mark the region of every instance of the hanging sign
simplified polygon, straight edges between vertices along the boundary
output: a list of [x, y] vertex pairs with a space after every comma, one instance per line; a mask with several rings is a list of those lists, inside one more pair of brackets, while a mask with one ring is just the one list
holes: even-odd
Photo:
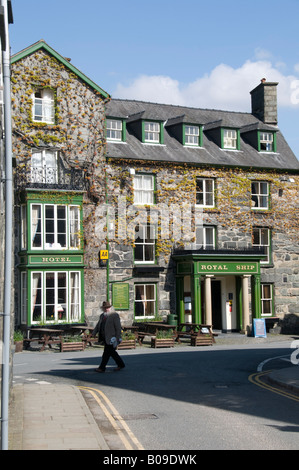
[[266, 332], [266, 326], [265, 319], [253, 319], [253, 329], [254, 337], [267, 337]]

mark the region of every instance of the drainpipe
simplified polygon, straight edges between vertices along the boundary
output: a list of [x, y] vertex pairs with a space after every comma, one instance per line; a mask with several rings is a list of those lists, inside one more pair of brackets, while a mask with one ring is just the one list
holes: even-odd
[[3, 346], [2, 369], [2, 385], [1, 408], [1, 444], [2, 450], [8, 450], [8, 421], [10, 377], [10, 352], [11, 334], [10, 330], [11, 318], [11, 297], [12, 275], [12, 266], [13, 208], [12, 147], [11, 103], [10, 80], [10, 51], [8, 27], [8, 9], [7, 0], [1, 0], [1, 4], [4, 8], [4, 18], [6, 42], [6, 49], [2, 52], [3, 60], [3, 80], [4, 90], [3, 97], [4, 105], [5, 159], [5, 256], [4, 279], [4, 302], [3, 325]]
[[108, 257], [106, 267], [106, 297], [108, 302], [110, 302], [110, 289], [109, 276], [110, 278], [109, 271], [109, 259], [110, 255], [109, 250], [110, 249], [109, 242], [109, 214], [108, 193], [108, 182], [107, 169], [105, 169], [105, 191], [106, 213], [106, 249], [108, 253]]

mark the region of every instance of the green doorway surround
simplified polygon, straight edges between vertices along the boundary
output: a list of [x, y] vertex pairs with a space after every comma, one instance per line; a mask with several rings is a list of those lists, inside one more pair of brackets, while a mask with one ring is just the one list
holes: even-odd
[[240, 251], [232, 251], [216, 250], [212, 252], [182, 251], [173, 254], [173, 258], [176, 263], [176, 282], [177, 314], [179, 323], [185, 323], [184, 280], [186, 276], [190, 276], [192, 322], [197, 323], [211, 323], [212, 318], [211, 313], [208, 318], [204, 318], [207, 314], [204, 315], [201, 288], [202, 281], [206, 282], [206, 292], [211, 294], [211, 279], [215, 276], [236, 276], [236, 301], [237, 323], [240, 330], [248, 331], [249, 327], [249, 312], [248, 289], [248, 283], [251, 278], [252, 318], [260, 318], [261, 312], [260, 261], [264, 259], [265, 255], [259, 251], [248, 250]]

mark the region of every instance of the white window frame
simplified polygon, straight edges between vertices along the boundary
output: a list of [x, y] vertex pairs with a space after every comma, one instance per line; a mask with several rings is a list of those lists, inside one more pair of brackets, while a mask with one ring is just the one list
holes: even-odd
[[108, 118], [106, 122], [106, 130], [107, 140], [121, 142], [123, 139], [123, 124], [122, 120], [112, 119]]
[[144, 142], [147, 143], [156, 143], [154, 144], [160, 143], [161, 138], [160, 136], [161, 132], [160, 123], [156, 122], [144, 121]]
[[269, 132], [260, 132], [260, 151], [263, 152], [273, 152], [274, 150], [274, 138], [273, 133]]
[[223, 148], [226, 149], [232, 149], [236, 150], [237, 149], [238, 141], [238, 135], [237, 130], [233, 129], [223, 129]]
[[[194, 245], [194, 249], [213, 250], [217, 249], [216, 248], [216, 227], [214, 226], [210, 226], [206, 225], [208, 226], [197, 226], [195, 230], [195, 238], [196, 240]], [[208, 242], [212, 237], [212, 243]]]
[[185, 125], [185, 145], [190, 146], [199, 146], [200, 130], [199, 126], [189, 125]]
[[[261, 316], [264, 317], [272, 317], [273, 313], [273, 285], [271, 284], [261, 283]], [[264, 312], [266, 303], [269, 303], [270, 307], [270, 311]], [[270, 297], [266, 297], [265, 292], [265, 288], [269, 288], [269, 291]]]
[[[134, 253], [134, 264], [155, 264], [155, 226], [148, 224], [146, 225], [138, 225], [138, 232], [136, 232], [135, 243], [134, 241], [135, 246]], [[142, 255], [140, 260], [136, 260], [136, 247], [142, 250]], [[152, 259], [145, 259], [150, 257]], [[148, 256], [150, 252], [151, 256]]]
[[[76, 205], [56, 204], [51, 204], [31, 203], [30, 206], [31, 221], [30, 230], [31, 237], [30, 246], [31, 250], [58, 250], [56, 251], [65, 250], [76, 250], [80, 249], [80, 206]], [[46, 224], [46, 206], [53, 207], [54, 215], [53, 219], [47, 219], [54, 221], [54, 231], [52, 232], [47, 231]], [[65, 246], [59, 243], [59, 235], [58, 228], [59, 220], [65, 220], [65, 232], [60, 232], [60, 234], [65, 235], [65, 239], [66, 241]], [[33, 246], [34, 232], [40, 234], [41, 240], [39, 246]], [[58, 210], [61, 206], [65, 209], [65, 219], [58, 219]], [[54, 239], [53, 243], [46, 242], [46, 235], [54, 233]], [[72, 210], [75, 214], [75, 217], [72, 217]], [[34, 218], [34, 211], [36, 211]]]
[[[30, 314], [31, 324], [37, 324], [41, 322], [46, 324], [55, 323], [69, 322], [71, 323], [80, 321], [81, 317], [81, 271], [72, 270], [68, 271], [64, 270], [54, 271], [56, 270], [48, 270], [46, 271], [32, 271], [31, 273]], [[47, 304], [47, 289], [54, 290], [53, 307], [53, 314], [50, 319], [47, 319], [47, 305], [52, 305], [52, 303]], [[41, 311], [41, 317], [36, 320], [33, 319], [33, 315], [35, 306], [35, 300], [39, 290], [40, 296], [40, 302], [38, 305]], [[53, 275], [54, 283], [54, 287], [46, 287], [47, 275]], [[58, 282], [59, 274], [64, 274], [66, 282], [64, 287], [60, 287]], [[65, 290], [65, 302], [61, 302], [60, 290]], [[78, 284], [74, 288], [72, 285], [72, 275], [74, 279], [74, 274]], [[40, 285], [34, 286], [34, 278], [37, 274], [36, 280], [40, 281]], [[72, 315], [72, 310], [75, 311], [75, 315]], [[70, 291], [75, 289], [75, 293]]]
[[[252, 246], [255, 246], [261, 248], [265, 248], [266, 250], [267, 257], [265, 260], [261, 260], [261, 264], [269, 264], [270, 262], [270, 235], [271, 233], [269, 228], [263, 227], [253, 227], [252, 232], [253, 230], [253, 241]], [[254, 243], [255, 239], [257, 239], [257, 243]]]
[[[157, 287], [155, 283], [136, 283], [134, 287], [134, 305], [135, 317], [136, 319], [147, 318], [154, 318], [156, 314], [157, 303], [156, 292]], [[147, 287], [153, 288], [154, 296], [153, 298], [147, 297]], [[141, 299], [136, 299], [136, 293], [137, 288], [143, 291]], [[153, 313], [149, 315], [146, 315], [149, 304], [153, 305]], [[139, 308], [143, 310], [144, 314], [140, 315], [141, 314], [137, 315]]]
[[[265, 181], [252, 181], [251, 184], [251, 206], [252, 210], [268, 210], [269, 208], [269, 183]], [[256, 185], [256, 192], [253, 192], [253, 185]]]
[[33, 151], [31, 159], [31, 183], [58, 184], [58, 172], [57, 151], [47, 150], [42, 150], [38, 151]]
[[40, 122], [50, 124], [55, 124], [55, 108], [54, 91], [49, 88], [43, 88], [35, 91], [33, 95], [33, 122]]
[[135, 174], [133, 178], [134, 178], [133, 182], [134, 194], [134, 205], [154, 205], [154, 198], [155, 180], [154, 175], [140, 174]]
[[[215, 181], [213, 178], [197, 177], [196, 180], [196, 205], [200, 207], [215, 207]], [[197, 202], [197, 194], [202, 195], [202, 203]], [[198, 189], [198, 183], [200, 183], [202, 187], [200, 192]], [[208, 185], [212, 185], [212, 188], [209, 188]]]

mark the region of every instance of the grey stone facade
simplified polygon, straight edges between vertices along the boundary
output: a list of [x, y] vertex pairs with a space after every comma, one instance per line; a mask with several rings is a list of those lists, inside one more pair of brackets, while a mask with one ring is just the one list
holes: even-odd
[[[98, 319], [101, 303], [108, 298], [119, 308], [123, 324], [130, 324], [136, 319], [138, 307], [147, 308], [152, 319], [156, 316], [165, 319], [178, 312], [177, 291], [177, 264], [173, 256], [177, 251], [184, 250], [206, 254], [212, 249], [213, 253], [239, 254], [257, 251], [261, 247], [269, 253], [268, 263], [261, 263], [261, 274], [258, 279], [262, 286], [266, 284], [272, 298], [263, 299], [272, 315], [281, 318], [298, 314], [298, 218], [297, 214], [299, 181], [298, 176], [299, 164], [277, 127], [276, 84], [263, 82], [252, 93], [252, 113], [233, 113], [132, 101], [106, 99], [82, 74], [70, 69], [70, 65], [49, 48], [38, 43], [18, 55], [12, 66], [13, 78], [14, 142], [19, 182], [30, 170], [32, 148], [56, 148], [65, 168], [77, 170], [83, 175], [82, 185], [76, 188], [83, 196], [83, 221], [82, 242], [84, 258], [84, 314], [86, 322], [94, 324]], [[31, 123], [32, 90], [41, 84], [56, 90], [57, 109], [56, 124], [51, 127]], [[151, 176], [153, 184], [153, 205], [134, 203], [136, 175]], [[117, 142], [106, 139], [104, 131], [105, 119], [121, 119], [126, 133], [126, 140]], [[214, 204], [198, 208], [196, 202], [198, 180], [213, 181]], [[252, 182], [265, 182], [268, 189], [266, 210], [253, 210]], [[187, 124], [201, 126], [202, 142], [196, 147], [185, 146], [181, 133]], [[157, 145], [143, 142], [144, 122], [153, 121], [163, 130], [163, 138]], [[229, 296], [237, 297], [237, 285], [239, 280], [232, 276], [225, 278], [214, 276], [222, 284], [222, 303]], [[219, 148], [223, 145], [223, 129], [237, 129], [238, 149]], [[275, 137], [271, 152], [262, 152], [259, 146], [259, 132], [265, 132]], [[140, 227], [155, 226], [154, 243], [143, 240], [152, 238], [141, 234]], [[152, 250], [154, 245], [154, 255], [147, 259], [145, 254], [136, 258], [138, 249]], [[197, 239], [200, 229], [210, 244], [200, 245]], [[146, 302], [139, 298], [141, 289], [150, 289]], [[128, 297], [121, 300], [120, 287], [128, 288]], [[101, 259], [101, 251], [109, 252], [109, 261]], [[266, 233], [269, 242], [255, 242]], [[186, 291], [191, 289], [186, 278]], [[19, 254], [16, 244], [17, 263]]]

